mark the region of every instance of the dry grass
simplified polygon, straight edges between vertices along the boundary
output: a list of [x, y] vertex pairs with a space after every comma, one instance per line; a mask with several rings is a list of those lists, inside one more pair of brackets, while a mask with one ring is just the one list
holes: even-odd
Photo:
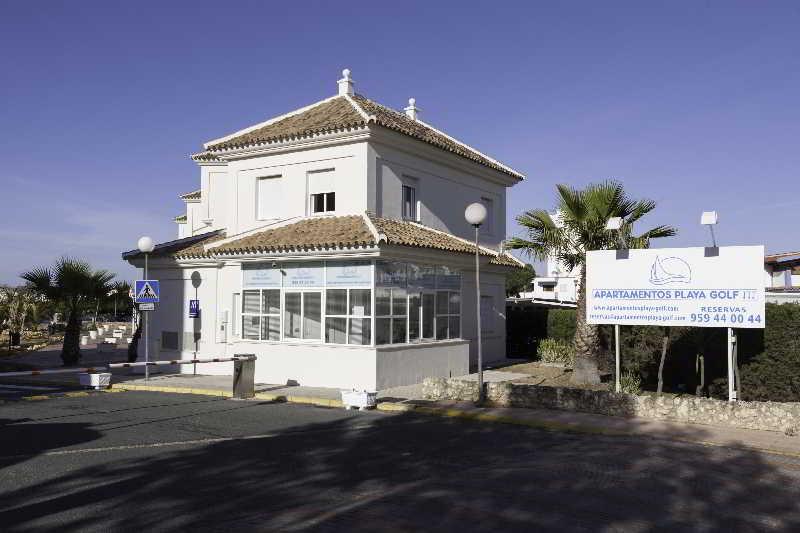
[[572, 369], [548, 365], [538, 362], [525, 363], [517, 364], [496, 369], [502, 371], [526, 374], [530, 377], [514, 380], [514, 383], [532, 384], [536, 385], [556, 387], [560, 387], [581, 388], [593, 390], [609, 390], [609, 383], [604, 383], [597, 385], [584, 385], [580, 386], [571, 384], [570, 381], [572, 373]]

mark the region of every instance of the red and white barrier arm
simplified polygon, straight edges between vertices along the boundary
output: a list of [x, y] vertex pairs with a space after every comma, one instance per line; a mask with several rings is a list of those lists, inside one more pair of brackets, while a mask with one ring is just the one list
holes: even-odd
[[148, 366], [179, 365], [184, 364], [206, 363], [240, 361], [256, 360], [256, 356], [233, 356], [235, 357], [223, 358], [186, 359], [154, 361], [146, 362], [124, 363], [111, 363], [106, 366], [110, 369], [113, 368], [126, 368]]
[[31, 376], [72, 373], [82, 373], [80, 372], [93, 373], [104, 372], [108, 369], [104, 367], [86, 367], [84, 368], [49, 369], [6, 372], [0, 373], [0, 377]]

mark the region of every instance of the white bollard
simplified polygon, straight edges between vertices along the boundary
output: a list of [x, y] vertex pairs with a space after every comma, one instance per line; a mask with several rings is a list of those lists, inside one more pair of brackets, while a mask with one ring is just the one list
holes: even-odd
[[91, 340], [96, 340], [98, 335], [98, 334], [97, 330], [90, 330], [89, 332], [89, 336]]
[[89, 336], [85, 335], [80, 337], [80, 345], [83, 346], [84, 346], [88, 345], [89, 341]]

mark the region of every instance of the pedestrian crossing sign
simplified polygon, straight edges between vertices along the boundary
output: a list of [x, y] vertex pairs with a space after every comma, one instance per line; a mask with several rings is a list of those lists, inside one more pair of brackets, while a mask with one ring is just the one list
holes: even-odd
[[158, 280], [135, 280], [135, 303], [158, 303], [159, 299], [160, 289]]

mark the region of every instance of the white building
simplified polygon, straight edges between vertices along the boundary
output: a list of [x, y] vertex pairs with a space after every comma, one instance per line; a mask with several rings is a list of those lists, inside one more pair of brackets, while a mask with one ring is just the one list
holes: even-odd
[[[546, 304], [554, 304], [554, 307], [572, 307], [576, 304], [580, 278], [580, 268], [569, 269], [564, 265], [553, 255], [549, 255], [545, 261], [545, 270], [544, 275], [537, 275], [532, 281], [529, 290], [521, 292], [518, 297], [509, 299], [517, 303], [528, 301]], [[559, 211], [550, 215], [555, 225], [561, 227], [563, 223]]]
[[[419, 382], [426, 376], [464, 375], [476, 360], [476, 302], [473, 229], [463, 218], [466, 205], [482, 201], [489, 214], [480, 231], [481, 297], [484, 361], [505, 358], [504, 275], [522, 263], [499, 250], [505, 235], [506, 189], [524, 178], [520, 173], [422, 122], [413, 98], [402, 113], [355, 94], [349, 71], [344, 71], [335, 96], [205, 143], [203, 151], [191, 157], [200, 166], [200, 189], [182, 196], [187, 212], [176, 218], [180, 239], [158, 245], [149, 258], [150, 278], [161, 280], [161, 302], [151, 314], [151, 358], [206, 357], [256, 353], [256, 382], [375, 389]], [[203, 373], [230, 374], [230, 364], [204, 365]], [[188, 318], [189, 299], [200, 299], [200, 318]], [[122, 257], [138, 267], [143, 267], [143, 255], [133, 250]]]
[[765, 271], [766, 303], [800, 303], [800, 252], [786, 252], [767, 255], [765, 259], [764, 267]]

